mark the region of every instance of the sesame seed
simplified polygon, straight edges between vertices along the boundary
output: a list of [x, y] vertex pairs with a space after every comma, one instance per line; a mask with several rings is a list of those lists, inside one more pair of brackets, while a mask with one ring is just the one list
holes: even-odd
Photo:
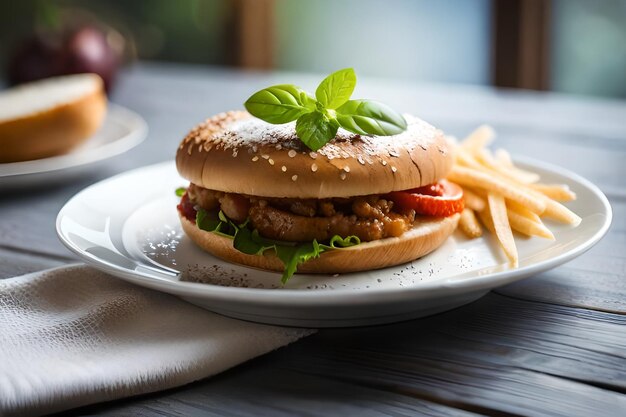
[[398, 169], [394, 166], [391, 167], [392, 172], [394, 172], [394, 174], [397, 170]]
[[267, 160], [268, 158], [269, 160], [269, 155], [267, 154], [262, 154], [262, 156], [261, 154], [262, 158]]
[[348, 166], [346, 166], [342, 169], [346, 172], [350, 172], [350, 167]]
[[345, 180], [346, 178], [346, 173], [344, 172], [343, 171], [340, 175], [341, 180]]
[[287, 167], [283, 165], [281, 168], [282, 171], [285, 172], [287, 171]]
[[383, 166], [386, 166], [387, 165], [387, 161], [383, 160], [381, 161], [383, 162], [381, 162]]
[[255, 162], [259, 160], [259, 157], [258, 156], [254, 156], [252, 159], [253, 162]]
[[312, 159], [316, 159], [318, 155], [316, 152], [310, 152], [309, 155]]
[[292, 149], [293, 150], [289, 150], [288, 155], [288, 156], [292, 158], [296, 156], [297, 152], [296, 151]]
[[365, 163], [363, 158], [360, 154], [357, 159], [360, 164], [364, 165]]
[[294, 175], [291, 177], [292, 181], [296, 181], [298, 177], [298, 175]]
[[314, 162], [311, 166], [311, 168], [312, 172], [316, 172], [318, 169], [318, 167]]
[[252, 150], [255, 154], [256, 153], [258, 149], [256, 145], [254, 146], [252, 146]]
[[268, 159], [269, 164], [273, 166], [275, 162], [274, 161], [274, 160], [270, 158], [269, 161]]
[[281, 150], [282, 149], [282, 145], [281, 144], [277, 144], [276, 147], [277, 150]]

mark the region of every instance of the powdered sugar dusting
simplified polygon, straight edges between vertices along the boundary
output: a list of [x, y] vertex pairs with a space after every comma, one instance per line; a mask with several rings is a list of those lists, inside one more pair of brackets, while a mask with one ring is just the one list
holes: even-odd
[[[308, 154], [313, 160], [319, 156], [328, 160], [356, 158], [362, 165], [378, 161], [386, 165], [385, 159], [389, 157], [399, 157], [400, 153], [411, 152], [417, 147], [427, 149], [428, 144], [437, 136], [437, 130], [426, 122], [409, 115], [404, 115], [409, 128], [403, 133], [392, 136], [364, 136], [352, 133], [340, 128], [337, 133], [336, 137], [316, 152], [310, 152], [298, 138], [295, 131], [295, 122], [279, 125], [270, 124], [251, 116], [245, 112], [230, 112], [217, 115], [193, 129], [180, 146], [190, 143], [202, 146], [205, 152], [213, 148], [231, 151], [234, 157], [244, 147], [250, 156], [270, 146], [290, 157], [294, 157], [298, 153]], [[266, 153], [261, 153], [261, 158], [267, 159], [273, 164]]]

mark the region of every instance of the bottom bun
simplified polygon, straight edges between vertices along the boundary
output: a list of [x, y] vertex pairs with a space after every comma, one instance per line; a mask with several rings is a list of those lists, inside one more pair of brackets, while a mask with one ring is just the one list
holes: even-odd
[[[405, 263], [419, 258], [431, 252], [440, 246], [456, 229], [460, 215], [456, 214], [450, 217], [440, 218], [424, 218], [416, 221], [413, 228], [399, 237], [393, 237], [364, 243], [351, 247], [323, 252], [321, 256], [299, 265], [297, 273], [327, 273], [331, 274], [378, 269]], [[227, 261], [257, 268], [282, 272], [285, 266], [271, 250], [262, 255], [250, 255], [240, 252], [234, 248], [232, 239], [199, 229], [195, 223], [180, 215], [183, 231], [201, 248], [217, 257]]]

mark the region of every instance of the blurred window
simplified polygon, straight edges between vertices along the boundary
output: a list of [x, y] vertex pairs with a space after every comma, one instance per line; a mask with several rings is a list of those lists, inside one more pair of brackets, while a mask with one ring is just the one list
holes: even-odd
[[343, 67], [354, 67], [360, 75], [402, 78], [427, 82], [451, 82], [537, 89], [550, 89], [568, 93], [626, 97], [626, 0], [281, 0], [162, 0], [140, 1], [114, 0], [0, 1], [0, 74], [6, 66], [11, 53], [24, 38], [59, 18], [73, 16], [103, 23], [114, 28], [126, 38], [127, 56], [150, 60], [197, 63], [324, 73]]
[[490, 0], [445, 0], [437, 1], [415, 0], [315, 0], [276, 0], [276, 66], [282, 69], [326, 73], [342, 67], [354, 67], [360, 74], [374, 76], [401, 77], [440, 82], [458, 82], [480, 84], [490, 84]]
[[578, 0], [553, 0], [551, 87], [557, 91], [571, 93], [626, 97], [626, 0], [604, 0], [600, 1]]

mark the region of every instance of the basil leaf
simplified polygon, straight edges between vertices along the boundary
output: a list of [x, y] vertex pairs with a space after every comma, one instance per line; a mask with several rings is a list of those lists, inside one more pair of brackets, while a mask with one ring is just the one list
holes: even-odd
[[176, 196], [181, 197], [184, 195], [187, 189], [184, 187], [180, 187], [175, 190]]
[[321, 112], [316, 110], [316, 111], [302, 115], [296, 122], [296, 132], [301, 141], [309, 148], [314, 151], [318, 150], [335, 137], [338, 129], [336, 122], [330, 120], [326, 115]]
[[281, 124], [293, 121], [297, 119], [301, 116], [315, 109], [315, 100], [311, 97], [303, 90], [296, 86], [288, 84], [272, 86], [259, 91], [253, 94], [244, 104], [248, 112], [254, 116], [272, 124]]
[[356, 74], [352, 68], [346, 68], [333, 73], [324, 79], [319, 85], [315, 93], [318, 102], [327, 109], [335, 109], [348, 101], [353, 92], [356, 85]]
[[386, 136], [398, 134], [406, 130], [407, 124], [403, 116], [384, 104], [375, 101], [367, 100], [350, 100], [336, 109], [336, 118], [339, 125], [345, 129], [357, 134]]

